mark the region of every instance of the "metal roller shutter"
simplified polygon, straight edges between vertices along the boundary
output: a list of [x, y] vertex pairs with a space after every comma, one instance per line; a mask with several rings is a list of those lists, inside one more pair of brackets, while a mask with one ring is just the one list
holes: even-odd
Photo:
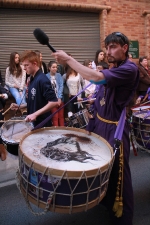
[[27, 49], [40, 50], [43, 56], [43, 60], [46, 64], [53, 59], [51, 56], [51, 52], [48, 47], [40, 44], [36, 40], [33, 35], [34, 28], [41, 28], [49, 37], [49, 41], [52, 46], [56, 49], [62, 49], [71, 54], [78, 60], [82, 63], [86, 58], [94, 59], [95, 53], [100, 46], [100, 35], [99, 14], [93, 13], [74, 12], [58, 11], [35, 10], [13, 9], [0, 9], [0, 69], [4, 78], [5, 74], [5, 70], [8, 65], [9, 61], [10, 53], [17, 50], [18, 54]]

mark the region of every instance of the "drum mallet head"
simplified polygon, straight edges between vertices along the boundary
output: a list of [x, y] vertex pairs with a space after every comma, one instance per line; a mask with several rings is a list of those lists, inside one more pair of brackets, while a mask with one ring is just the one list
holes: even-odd
[[34, 35], [38, 42], [43, 45], [47, 45], [50, 49], [52, 52], [56, 52], [56, 51], [49, 43], [49, 39], [47, 35], [39, 28], [36, 28], [33, 32]]

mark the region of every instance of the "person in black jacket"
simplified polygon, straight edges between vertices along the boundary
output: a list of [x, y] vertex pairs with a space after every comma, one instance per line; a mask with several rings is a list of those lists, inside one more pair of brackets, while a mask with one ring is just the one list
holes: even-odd
[[[54, 90], [52, 88], [50, 80], [43, 73], [40, 68], [40, 61], [35, 51], [28, 50], [30, 51], [24, 51], [21, 57], [22, 64], [27, 74], [30, 74], [30, 80], [26, 97], [27, 101], [27, 105], [21, 105], [20, 108], [28, 107], [27, 108], [27, 116], [25, 120], [28, 122], [33, 122], [34, 127], [36, 126], [46, 119], [50, 114], [51, 109], [58, 106], [59, 103]], [[19, 106], [14, 103], [12, 103], [11, 108], [13, 110], [17, 110]], [[43, 126], [47, 127], [52, 126], [51, 121], [49, 121]]]

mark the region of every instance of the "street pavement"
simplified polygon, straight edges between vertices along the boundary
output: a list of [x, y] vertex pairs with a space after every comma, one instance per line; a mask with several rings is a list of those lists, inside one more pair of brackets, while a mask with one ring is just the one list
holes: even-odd
[[[32, 214], [25, 201], [22, 195], [19, 191], [17, 187], [15, 179], [15, 175], [18, 165], [18, 158], [12, 158], [9, 154], [7, 159], [5, 162], [0, 161], [0, 225], [84, 225], [82, 224], [91, 225], [111, 225], [109, 218], [108, 213], [105, 208], [99, 205], [85, 212], [73, 214], [62, 214], [49, 212], [44, 215], [40, 216], [36, 216]], [[132, 176], [134, 195], [135, 204], [134, 215], [134, 220], [133, 225], [150, 225], [150, 154], [144, 151], [138, 151], [138, 155], [135, 157], [133, 151], [131, 150], [130, 160], [130, 164]], [[40, 213], [44, 211], [31, 204], [33, 211]]]

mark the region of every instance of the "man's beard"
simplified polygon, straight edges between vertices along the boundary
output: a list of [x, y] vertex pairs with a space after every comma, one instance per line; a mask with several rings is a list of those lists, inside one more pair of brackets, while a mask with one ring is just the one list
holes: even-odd
[[107, 57], [108, 63], [116, 63], [116, 61], [114, 57]]

